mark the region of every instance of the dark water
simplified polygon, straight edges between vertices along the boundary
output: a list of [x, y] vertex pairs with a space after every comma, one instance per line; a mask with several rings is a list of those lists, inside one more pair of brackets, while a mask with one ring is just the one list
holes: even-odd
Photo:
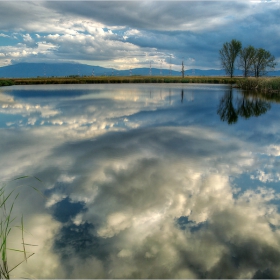
[[[279, 213], [280, 143], [279, 104], [253, 95], [248, 96], [225, 85], [184, 85], [176, 84], [154, 85], [133, 85], [14, 86], [0, 89], [0, 153], [1, 181], [11, 189], [16, 187], [20, 195], [15, 203], [14, 216], [19, 218], [23, 213], [25, 230], [25, 242], [36, 246], [28, 246], [28, 252], [35, 254], [11, 273], [13, 277], [44, 278], [280, 278], [280, 217]], [[20, 232], [13, 228], [9, 247], [18, 248], [22, 243]], [[22, 260], [22, 254], [16, 252], [9, 254], [11, 266]], [[32, 177], [11, 182], [11, 179], [21, 175], [37, 176], [42, 182]], [[38, 188], [44, 196], [32, 189], [28, 185]]]

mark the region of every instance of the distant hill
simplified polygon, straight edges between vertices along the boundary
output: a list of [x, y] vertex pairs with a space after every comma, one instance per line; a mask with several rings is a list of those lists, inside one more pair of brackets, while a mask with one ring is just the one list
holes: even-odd
[[[109, 76], [118, 76], [141, 75], [148, 76], [150, 73], [150, 68], [137, 68], [129, 70], [118, 70], [111, 68], [107, 68], [96, 66], [92, 66], [83, 64], [65, 63], [50, 64], [44, 63], [20, 63], [18, 64], [10, 65], [8, 66], [0, 67], [0, 78], [20, 78], [43, 77], [62, 77], [74, 75], [85, 76], [93, 76], [93, 72], [95, 76], [100, 76], [104, 75]], [[205, 70], [196, 69], [192, 70], [185, 70], [185, 76], [224, 76], [225, 74], [224, 70], [217, 70], [213, 69]], [[154, 76], [158, 76], [162, 75], [166, 76], [170, 75], [170, 69], [161, 69], [151, 68], [151, 74]], [[275, 71], [270, 73], [269, 72], [269, 76], [280, 76], [280, 71]], [[171, 71], [171, 76], [181, 76], [181, 72], [177, 71]], [[241, 70], [236, 70], [234, 75], [241, 76], [242, 74]]]

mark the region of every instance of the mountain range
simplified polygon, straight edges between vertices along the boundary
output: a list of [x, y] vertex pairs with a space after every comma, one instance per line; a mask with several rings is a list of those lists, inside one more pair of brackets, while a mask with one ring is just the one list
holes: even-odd
[[[170, 74], [170, 69], [144, 68], [136, 68], [129, 70], [118, 70], [111, 68], [106, 68], [98, 66], [92, 66], [84, 64], [64, 63], [51, 64], [43, 63], [20, 63], [16, 64], [0, 67], [0, 78], [22, 78], [45, 77], [55, 77], [78, 76], [123, 76], [138, 75], [149, 76], [151, 71], [151, 76], [161, 76], [159, 75], [167, 76], [171, 75], [174, 76], [181, 76], [181, 72], [172, 70]], [[185, 70], [185, 76], [224, 76], [225, 72], [223, 69], [219, 70], [211, 69], [207, 70], [195, 69]], [[268, 76], [280, 76], [280, 70], [268, 73]], [[237, 69], [234, 74], [237, 76], [242, 76], [242, 71]]]

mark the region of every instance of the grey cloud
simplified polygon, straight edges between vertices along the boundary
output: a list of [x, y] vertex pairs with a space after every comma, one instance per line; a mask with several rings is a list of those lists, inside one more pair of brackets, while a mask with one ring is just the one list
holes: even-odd
[[[129, 26], [135, 28], [155, 30], [175, 30], [188, 29], [188, 27], [183, 27], [188, 23], [192, 26], [193, 22], [200, 22], [200, 25], [206, 28], [211, 28], [211, 18], [218, 17], [224, 18], [229, 10], [231, 14], [237, 12], [241, 13], [249, 6], [245, 3], [227, 2], [184, 2], [180, 1], [164, 2], [141, 2], [126, 1], [122, 2], [114, 1], [107, 1], [105, 2], [84, 2], [80, 3], [74, 2], [51, 2], [45, 3], [46, 7], [51, 8], [57, 11], [66, 12], [72, 14], [84, 16], [88, 18], [93, 18], [105, 24], [112, 26]], [[198, 25], [196, 25], [198, 29], [202, 28]], [[210, 25], [206, 24], [209, 19]], [[202, 17], [204, 21], [200, 21]]]
[[0, 6], [1, 7], [0, 12], [1, 21], [0, 26], [1, 30], [9, 32], [12, 30], [15, 31], [31, 31], [29, 28], [31, 27], [32, 23], [36, 26], [43, 21], [48, 17], [45, 13], [46, 9], [42, 9], [41, 3], [37, 2], [19, 2], [5, 1], [1, 1]]

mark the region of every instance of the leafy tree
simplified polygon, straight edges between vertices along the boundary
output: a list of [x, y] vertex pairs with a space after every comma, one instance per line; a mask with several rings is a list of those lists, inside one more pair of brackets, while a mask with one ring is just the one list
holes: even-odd
[[226, 74], [231, 76], [230, 77], [232, 78], [234, 71], [235, 68], [234, 67], [235, 61], [242, 47], [242, 45], [240, 41], [234, 39], [230, 42], [228, 42], [224, 43], [222, 48], [219, 52], [222, 66], [225, 70]]
[[239, 58], [239, 62], [238, 66], [243, 70], [243, 73], [244, 77], [248, 77], [250, 74], [250, 73], [252, 70], [254, 63], [256, 55], [256, 50], [253, 46], [249, 45], [249, 46], [240, 50]]
[[267, 74], [267, 68], [274, 69], [276, 65], [275, 58], [270, 52], [262, 48], [260, 48], [256, 50], [255, 58], [254, 59], [253, 66], [255, 77], [258, 77], [263, 76]]

